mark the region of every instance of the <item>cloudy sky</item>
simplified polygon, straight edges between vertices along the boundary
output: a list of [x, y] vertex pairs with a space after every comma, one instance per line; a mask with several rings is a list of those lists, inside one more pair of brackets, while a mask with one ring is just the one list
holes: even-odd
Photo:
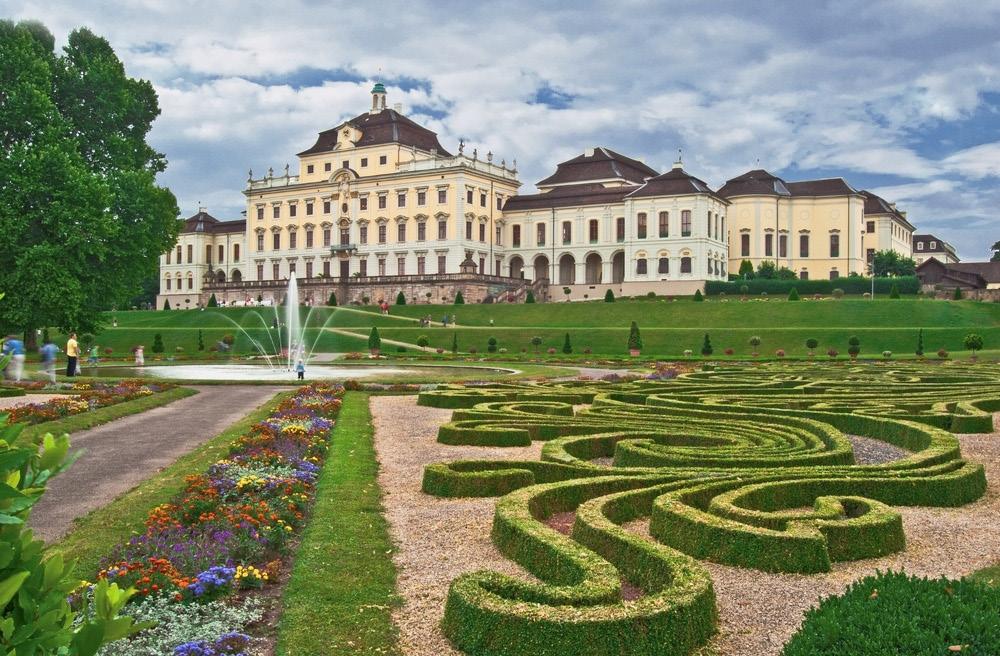
[[367, 109], [372, 80], [379, 75], [389, 89], [389, 104], [402, 103], [404, 113], [438, 132], [445, 147], [454, 151], [460, 138], [509, 162], [516, 157], [525, 193], [559, 162], [597, 144], [607, 146], [664, 171], [682, 148], [686, 169], [715, 185], [758, 165], [789, 180], [839, 176], [897, 202], [920, 232], [930, 232], [953, 243], [964, 259], [985, 259], [1000, 227], [1000, 0], [821, 1], [799, 2], [614, 1], [606, 2], [365, 2], [192, 0], [44, 1], [0, 0], [0, 16], [44, 21], [62, 44], [71, 29], [84, 25], [109, 39], [132, 75], [150, 79], [158, 90], [162, 112], [150, 138], [171, 163], [162, 180], [176, 193], [184, 216], [196, 211], [199, 200], [218, 218], [238, 218], [247, 171], [280, 170], [321, 131]]

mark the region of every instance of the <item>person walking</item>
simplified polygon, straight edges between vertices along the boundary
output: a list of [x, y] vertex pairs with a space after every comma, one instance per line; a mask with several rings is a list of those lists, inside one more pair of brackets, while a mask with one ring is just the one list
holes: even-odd
[[54, 385], [56, 382], [56, 375], [55, 371], [56, 363], [56, 355], [59, 351], [58, 347], [50, 340], [46, 340], [42, 347], [39, 349], [42, 359], [44, 370], [49, 379], [50, 383]]
[[72, 377], [75, 375], [79, 353], [79, 348], [76, 333], [71, 333], [67, 342], [66, 347], [67, 360], [66, 375], [68, 377]]
[[144, 348], [142, 345], [138, 345], [135, 350], [135, 367], [144, 367]]
[[24, 343], [13, 334], [7, 337], [3, 347], [3, 355], [11, 355], [11, 360], [10, 365], [11, 371], [11, 375], [15, 382], [20, 382], [23, 374], [25, 358], [25, 350]]
[[89, 365], [94, 366], [98, 363], [98, 359], [99, 347], [96, 343], [91, 348], [89, 353], [88, 362]]
[[295, 367], [295, 371], [297, 372], [297, 380], [304, 380], [305, 367], [303, 360], [299, 359]]

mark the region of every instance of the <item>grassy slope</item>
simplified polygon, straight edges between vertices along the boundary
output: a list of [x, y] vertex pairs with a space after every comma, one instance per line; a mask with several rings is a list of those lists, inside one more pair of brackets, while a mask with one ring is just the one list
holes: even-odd
[[[726, 348], [748, 353], [747, 339], [754, 334], [763, 337], [762, 353], [781, 348], [791, 355], [805, 354], [804, 340], [816, 337], [823, 351], [832, 346], [844, 354], [849, 336], [858, 334], [865, 353], [913, 353], [917, 328], [924, 328], [926, 352], [943, 347], [952, 352], [962, 350], [962, 339], [970, 332], [981, 333], [988, 349], [1000, 345], [1000, 304], [909, 299], [871, 301], [858, 299], [789, 302], [774, 297], [767, 301], [710, 300], [699, 304], [688, 299], [671, 302], [657, 300], [519, 305], [436, 305], [392, 306], [389, 317], [380, 315], [372, 309], [314, 308], [308, 325], [318, 327], [324, 321], [366, 335], [371, 325], [377, 325], [383, 337], [413, 343], [421, 333], [430, 337], [432, 347], [451, 348], [451, 332], [435, 326], [421, 328], [410, 319], [429, 314], [437, 322], [446, 314], [458, 316], [460, 349], [485, 349], [489, 335], [514, 352], [529, 346], [531, 336], [542, 336], [547, 346], [561, 347], [564, 333], [568, 331], [577, 350], [589, 347], [596, 353], [619, 354], [623, 351], [629, 323], [635, 319], [642, 329], [647, 355], [681, 355], [686, 348], [699, 352], [704, 332], [709, 332], [718, 355]], [[231, 319], [245, 326], [262, 325], [257, 315], [264, 314], [267, 325], [274, 312], [233, 309], [216, 311], [118, 312], [119, 327], [106, 329], [97, 340], [120, 351], [140, 342], [151, 345], [154, 332], [162, 332], [168, 351], [179, 344], [190, 354], [196, 350], [198, 326], [203, 327], [206, 346], [235, 329], [223, 327]], [[324, 332], [319, 337], [317, 351], [360, 351], [365, 349], [365, 339]], [[267, 329], [249, 329], [254, 336], [268, 345]], [[249, 348], [248, 340], [236, 331], [238, 352]], [[309, 332], [310, 343], [317, 332]]]
[[389, 615], [396, 600], [394, 595], [396, 572], [391, 557], [392, 547], [382, 509], [377, 481], [377, 466], [367, 394], [347, 393], [334, 433], [331, 450], [318, 484], [317, 501], [297, 553], [290, 581], [284, 592], [276, 653], [280, 656], [323, 656], [336, 653], [367, 654], [398, 654], [396, 630]]
[[205, 471], [210, 464], [226, 456], [230, 443], [245, 432], [252, 424], [265, 418], [278, 403], [293, 392], [280, 394], [196, 449], [181, 457], [172, 464], [105, 506], [77, 520], [72, 531], [60, 541], [49, 547], [49, 551], [61, 553], [68, 559], [76, 559], [75, 577], [89, 580], [97, 570], [101, 559], [105, 557], [113, 545], [126, 540], [135, 532], [141, 532], [149, 511], [156, 506], [167, 502], [183, 489], [185, 476]]

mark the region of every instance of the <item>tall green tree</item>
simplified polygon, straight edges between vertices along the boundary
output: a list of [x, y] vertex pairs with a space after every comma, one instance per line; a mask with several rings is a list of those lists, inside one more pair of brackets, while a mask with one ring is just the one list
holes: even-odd
[[176, 200], [170, 191], [156, 185], [155, 175], [165, 169], [165, 159], [146, 143], [146, 136], [159, 110], [155, 93], [148, 82], [129, 78], [107, 41], [84, 29], [73, 31], [62, 54], [54, 52], [54, 39], [42, 25], [0, 21], [0, 233], [5, 237], [0, 243], [0, 286], [8, 291], [7, 305], [0, 321], [3, 330], [32, 332], [38, 326], [54, 325], [63, 329], [95, 330], [100, 312], [114, 305], [124, 305], [141, 290], [143, 281], [156, 271], [159, 255], [173, 245], [178, 229]]
[[996, 241], [991, 247], [992, 254], [991, 261], [1000, 261], [1000, 241]]
[[891, 250], [882, 250], [874, 254], [872, 267], [874, 275], [879, 277], [892, 276], [910, 276], [915, 275], [916, 262], [912, 259], [903, 257], [895, 251]]

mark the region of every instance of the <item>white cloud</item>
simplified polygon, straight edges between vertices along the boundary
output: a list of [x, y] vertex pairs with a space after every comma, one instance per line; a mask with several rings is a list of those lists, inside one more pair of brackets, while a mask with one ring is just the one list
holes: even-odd
[[1000, 142], [993, 142], [965, 149], [944, 158], [943, 164], [951, 170], [973, 179], [981, 179], [987, 177], [1000, 177]]

